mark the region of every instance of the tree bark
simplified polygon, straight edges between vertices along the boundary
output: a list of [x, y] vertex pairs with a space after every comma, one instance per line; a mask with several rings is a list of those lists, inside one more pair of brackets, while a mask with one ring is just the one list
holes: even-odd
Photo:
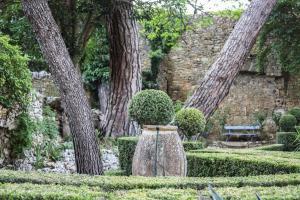
[[84, 92], [83, 86], [80, 77], [73, 64], [57, 25], [53, 17], [47, 2], [47, 0], [22, 0], [23, 9], [31, 24], [44, 56], [49, 65], [50, 71], [53, 76], [55, 81], [59, 88], [60, 94], [66, 106], [66, 113], [69, 120], [71, 132], [72, 133], [75, 153], [77, 172], [80, 173], [95, 175], [102, 174], [102, 165], [99, 148], [97, 141], [93, 124], [91, 110]]
[[220, 53], [208, 72], [206, 74], [204, 78], [200, 82], [199, 86], [187, 101], [184, 107], [193, 107], [197, 108], [203, 112], [206, 118], [210, 117], [224, 98], [226, 97], [235, 78], [238, 74], [240, 69], [244, 63], [254, 44], [260, 30], [266, 21], [276, 3], [276, 0], [252, 0], [247, 10], [243, 14], [235, 26], [233, 30]]
[[139, 52], [139, 46], [137, 25], [133, 13], [133, 6], [131, 1], [120, 0], [116, 0], [106, 18], [108, 33], [109, 33], [110, 53], [110, 63], [111, 77], [110, 94], [107, 111], [105, 115], [105, 120], [103, 130], [107, 136], [111, 136], [115, 137], [127, 134], [133, 135], [137, 131], [137, 127], [136, 123], [130, 121], [128, 114], [128, 104], [134, 94], [141, 90], [141, 68]]

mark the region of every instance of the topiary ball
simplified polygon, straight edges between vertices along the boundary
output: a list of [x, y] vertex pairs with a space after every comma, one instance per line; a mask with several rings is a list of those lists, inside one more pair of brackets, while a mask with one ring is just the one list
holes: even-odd
[[295, 117], [297, 121], [298, 126], [300, 123], [300, 107], [295, 107], [289, 110], [289, 114], [290, 114], [294, 116], [295, 116]]
[[173, 119], [174, 113], [173, 103], [169, 96], [165, 92], [158, 90], [148, 89], [150, 90], [144, 90], [137, 93], [132, 99], [129, 105], [129, 117], [136, 121], [141, 125], [166, 125]]
[[175, 123], [185, 136], [189, 139], [194, 135], [195, 135], [200, 132], [204, 131], [206, 120], [202, 112], [197, 109], [193, 108], [184, 108], [177, 112], [175, 116]]
[[293, 132], [295, 129], [296, 123], [297, 125], [297, 121], [295, 117], [296, 116], [294, 116], [290, 114], [285, 114], [287, 115], [282, 115], [279, 121], [279, 124], [281, 131], [289, 132]]

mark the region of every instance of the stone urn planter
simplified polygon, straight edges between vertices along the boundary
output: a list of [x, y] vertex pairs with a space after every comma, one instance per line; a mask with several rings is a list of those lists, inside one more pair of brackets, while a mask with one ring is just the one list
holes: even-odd
[[186, 157], [182, 143], [177, 131], [177, 126], [166, 126], [144, 125], [142, 134], [140, 137], [134, 154], [132, 166], [132, 174], [135, 176], [186, 176], [187, 168], [187, 162]]

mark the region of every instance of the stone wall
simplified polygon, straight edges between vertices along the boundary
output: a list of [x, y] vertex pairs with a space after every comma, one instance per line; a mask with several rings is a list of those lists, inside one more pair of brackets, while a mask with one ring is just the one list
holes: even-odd
[[[285, 110], [294, 106], [300, 105], [299, 96], [300, 92], [299, 76], [285, 76], [281, 73], [280, 68], [274, 61], [271, 56], [268, 58], [269, 62], [265, 70], [264, 75], [259, 75], [256, 71], [255, 54], [255, 46], [248, 59], [233, 84], [229, 94], [221, 104], [219, 110], [228, 110], [227, 124], [248, 124], [255, 123], [254, 114], [258, 112], [265, 112], [270, 115], [274, 110], [281, 109]], [[173, 100], [178, 100], [185, 101], [187, 96], [191, 95], [194, 88], [197, 87], [198, 83], [204, 76], [220, 51], [233, 28], [235, 24], [235, 20], [228, 18], [213, 17], [213, 23], [204, 27], [197, 24], [202, 24], [197, 22], [195, 30], [186, 32], [178, 43], [164, 60], [161, 65], [158, 81], [161, 89], [167, 92]]]

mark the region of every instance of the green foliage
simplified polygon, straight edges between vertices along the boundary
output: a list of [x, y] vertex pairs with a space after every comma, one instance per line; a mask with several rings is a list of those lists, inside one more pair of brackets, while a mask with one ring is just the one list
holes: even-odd
[[296, 119], [297, 121], [297, 125], [300, 125], [300, 108], [299, 107], [295, 107], [289, 110], [289, 114], [293, 115]]
[[[120, 166], [121, 170], [124, 170], [126, 176], [127, 174], [127, 176], [131, 175], [132, 171], [132, 162], [136, 146], [138, 142], [138, 137], [121, 137], [116, 141], [118, 142], [119, 158]], [[184, 149], [186, 152], [192, 150], [204, 149], [203, 148], [203, 144], [202, 142], [194, 141], [183, 141], [183, 145]]]
[[101, 26], [95, 29], [95, 31], [89, 40], [86, 47], [84, 56], [82, 60], [81, 68], [83, 79], [86, 84], [94, 89], [93, 86], [97, 83], [101, 82], [105, 82], [109, 80], [110, 73], [109, 72], [109, 47], [107, 35], [105, 28], [105, 27]]
[[257, 58], [258, 66], [259, 70], [262, 71], [266, 65], [266, 62], [270, 55], [274, 56], [275, 61], [281, 65], [283, 73], [284, 72], [298, 73], [300, 64], [300, 36], [299, 38], [300, 30], [300, 23], [298, 23], [300, 19], [299, 12], [300, 14], [300, 5], [298, 0], [279, 0], [277, 4], [263, 28], [258, 39], [258, 54]]
[[[226, 200], [261, 200], [259, 199], [266, 200], [276, 200], [287, 199], [291, 200], [293, 199], [295, 200], [300, 198], [299, 191], [299, 186], [295, 186], [275, 187], [266, 187], [262, 186], [256, 187], [251, 187], [247, 186], [245, 187], [232, 187], [216, 188], [217, 192], [221, 196]], [[209, 192], [207, 190], [203, 190], [199, 192], [205, 196], [209, 196]]]
[[293, 115], [289, 114], [286, 114], [282, 116], [281, 117], [279, 121], [279, 126], [281, 131], [286, 132], [290, 132], [295, 130], [295, 127], [297, 123], [297, 119]]
[[175, 113], [176, 113], [182, 109], [184, 105], [185, 104], [181, 101], [180, 100], [176, 100], [174, 103], [174, 107]]
[[256, 150], [272, 151], [283, 151], [283, 149], [284, 145], [282, 144], [274, 144], [270, 145], [267, 145], [259, 147], [256, 148]]
[[[148, 76], [143, 79], [147, 79], [148, 84], [144, 84], [145, 89], [152, 89], [155, 85], [154, 89], [157, 88], [157, 84], [156, 80], [160, 63], [164, 57], [171, 49], [177, 42], [183, 32], [189, 28], [188, 24], [188, 16], [184, 13], [186, 13], [186, 0], [176, 0], [174, 1], [165, 1], [159, 2], [165, 6], [154, 5], [149, 6], [142, 5], [138, 10], [137, 14], [139, 21], [143, 28], [142, 31], [142, 35], [146, 37], [150, 43], [151, 50], [150, 54], [151, 64], [151, 74], [144, 74]], [[153, 82], [150, 84], [148, 83]]]
[[244, 11], [243, 9], [235, 9], [233, 10], [224, 10], [213, 12], [212, 13], [213, 15], [218, 16], [224, 18], [229, 18], [234, 20], [238, 20], [241, 16]]
[[282, 113], [280, 112], [273, 112], [272, 114], [272, 118], [276, 124], [278, 126], [279, 126], [279, 122], [282, 115]]
[[300, 151], [300, 126], [296, 126], [295, 128], [296, 130], [295, 141], [294, 142], [295, 146], [295, 150], [298, 151]]
[[11, 184], [7, 183], [5, 184], [0, 184], [0, 199], [26, 200], [65, 200], [94, 200], [98, 199], [102, 197], [106, 199], [105, 193], [98, 191], [94, 188], [89, 188], [84, 186], [78, 187], [71, 186], [51, 185], [40, 185], [27, 183], [21, 184]]
[[184, 108], [177, 112], [175, 116], [175, 125], [177, 125], [184, 135], [189, 139], [193, 136], [204, 131], [206, 120], [202, 112], [197, 109], [193, 108]]
[[[93, 176], [74, 174], [70, 175], [66, 174], [47, 173], [27, 172], [0, 170], [0, 179], [3, 187], [0, 190], [2, 194], [3, 190], [9, 191], [17, 189], [17, 187], [23, 188], [23, 185], [28, 185], [27, 190], [33, 192], [41, 190], [40, 193], [55, 191], [59, 194], [59, 190], [64, 191], [64, 195], [61, 195], [62, 199], [71, 192], [70, 188], [74, 188], [74, 191], [83, 194], [87, 193], [91, 190], [96, 191], [114, 192], [118, 193], [122, 191], [124, 193], [128, 190], [136, 190], [141, 189], [149, 191], [159, 191], [160, 188], [165, 191], [170, 191], [170, 189], [184, 189], [189, 188], [189, 192], [191, 189], [200, 190], [202, 195], [205, 190], [207, 193], [207, 186], [209, 183], [213, 185], [222, 196], [224, 196], [221, 191], [225, 191], [229, 187], [270, 187], [273, 191], [275, 193], [274, 187], [282, 187], [281, 194], [287, 194], [282, 192], [283, 189], [288, 189], [288, 187], [299, 187], [300, 181], [300, 174], [291, 174], [269, 175], [242, 177], [171, 177], [136, 177], [132, 176], [128, 177], [112, 176]], [[33, 183], [36, 189], [29, 186]], [[5, 184], [9, 187], [4, 187]]]
[[267, 117], [267, 113], [263, 111], [259, 111], [259, 112], [254, 113], [254, 118], [256, 122], [260, 125], [262, 125], [265, 120]]
[[34, 148], [36, 159], [35, 167], [38, 168], [42, 168], [46, 159], [50, 159], [51, 160], [56, 161], [60, 159], [62, 150], [63, 150], [63, 146], [58, 143], [58, 139], [59, 133], [58, 126], [56, 120], [56, 114], [49, 106], [45, 106], [43, 109], [43, 118], [41, 121], [37, 122], [37, 126], [35, 134], [36, 134], [36, 137], [40, 138], [41, 141], [34, 143]]
[[187, 152], [193, 150], [197, 150], [202, 149], [204, 148], [204, 144], [202, 142], [194, 141], [185, 141], [184, 140], [183, 145], [185, 152]]
[[204, 131], [209, 134], [210, 133], [214, 130], [219, 133], [220, 137], [224, 130], [224, 126], [226, 125], [228, 117], [229, 117], [229, 111], [231, 111], [227, 108], [226, 108], [222, 110], [217, 110], [207, 121]]
[[44, 60], [37, 41], [36, 42], [35, 36], [32, 31], [30, 24], [27, 19], [24, 15], [21, 4], [20, 2], [13, 2], [7, 2], [5, 8], [0, 11], [0, 33], [7, 35], [9, 35], [12, 40], [12, 43], [21, 47], [22, 51], [28, 55], [29, 66], [31, 70], [47, 70], [48, 66]]
[[296, 132], [277, 132], [276, 135], [276, 143], [279, 144], [283, 144], [283, 150], [286, 151], [291, 151], [295, 149], [296, 148], [295, 144], [296, 136]]
[[166, 125], [171, 121], [174, 114], [174, 110], [172, 101], [168, 95], [164, 92], [159, 90], [148, 89], [150, 90], [144, 90], [136, 94], [132, 99], [129, 106], [129, 116], [140, 124], [143, 125]]
[[211, 151], [205, 151], [198, 150], [187, 153], [188, 169], [188, 176], [196, 177], [199, 176], [209, 177], [220, 176], [247, 176], [254, 175], [286, 173], [300, 173], [300, 163], [299, 154], [295, 154], [288, 158], [282, 157], [278, 157], [277, 152], [269, 153], [266, 151], [259, 151], [252, 153], [249, 151], [242, 152], [228, 151], [217, 151], [219, 150]]
[[31, 147], [32, 143], [32, 137], [36, 127], [34, 122], [26, 112], [22, 112], [17, 118], [17, 129], [13, 130], [11, 134], [10, 142], [11, 148], [12, 146], [11, 154], [12, 158], [17, 158], [22, 155], [23, 151]]
[[120, 168], [125, 171], [125, 175], [131, 175], [132, 171], [132, 163], [133, 157], [138, 140], [138, 138], [136, 137], [120, 137], [122, 138], [118, 138], [117, 143], [118, 141], [119, 158]]
[[56, 120], [56, 114], [49, 106], [45, 106], [43, 109], [43, 119], [39, 124], [39, 132], [40, 132], [44, 135], [48, 137], [49, 137], [50, 140], [55, 139], [58, 135], [59, 134], [58, 127]]
[[97, 191], [102, 190], [107, 192], [110, 191], [122, 190], [141, 189], [177, 188], [178, 189], [190, 188], [200, 190], [205, 189], [210, 182], [215, 187], [241, 187], [250, 186], [254, 187], [263, 186], [267, 187], [276, 186], [284, 187], [285, 186], [295, 186], [300, 185], [300, 173], [292, 174], [285, 174], [267, 175], [243, 177], [137, 177], [131, 176], [127, 177], [113, 176], [92, 176], [76, 174], [68, 175], [69, 174], [46, 173], [28, 172], [5, 170], [0, 170], [0, 183], [13, 183], [17, 184], [26, 183], [33, 183], [37, 185], [46, 185], [50, 187], [54, 185], [61, 187], [67, 187], [74, 186], [78, 187], [82, 186], [89, 187], [93, 187], [97, 188]]
[[1, 72], [0, 81], [0, 103], [3, 107], [7, 108], [11, 108], [17, 104], [21, 106], [21, 108], [25, 108], [29, 101], [29, 97], [28, 95], [31, 89], [31, 75], [29, 71], [27, 66], [28, 58], [22, 54], [18, 46], [12, 45], [9, 37], [0, 35], [0, 74]]

